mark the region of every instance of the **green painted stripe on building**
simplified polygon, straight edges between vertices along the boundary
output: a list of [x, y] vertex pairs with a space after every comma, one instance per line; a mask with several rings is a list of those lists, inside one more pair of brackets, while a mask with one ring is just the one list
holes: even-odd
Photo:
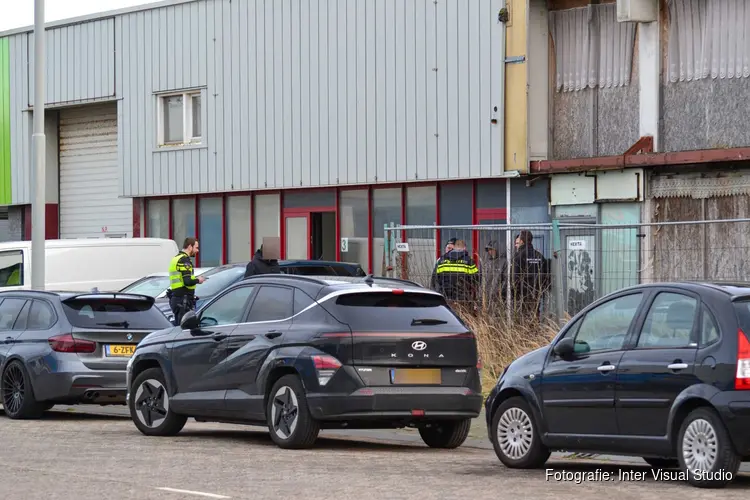
[[11, 146], [10, 76], [10, 61], [9, 38], [0, 38], [0, 205], [8, 205], [12, 203]]

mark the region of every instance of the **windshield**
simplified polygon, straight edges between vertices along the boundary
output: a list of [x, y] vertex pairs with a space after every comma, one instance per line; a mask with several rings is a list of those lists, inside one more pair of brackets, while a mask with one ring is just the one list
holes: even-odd
[[145, 295], [153, 297], [156, 297], [164, 292], [169, 286], [169, 277], [165, 276], [156, 276], [143, 279], [124, 288], [121, 292]]
[[216, 268], [201, 275], [207, 278], [205, 282], [196, 286], [195, 295], [200, 298], [206, 298], [215, 295], [243, 277], [245, 272], [245, 267], [239, 266], [225, 268]]
[[152, 330], [158, 330], [171, 327], [171, 324], [160, 310], [153, 306], [152, 302], [145, 299], [136, 300], [130, 299], [106, 298], [94, 298], [88, 297], [84, 298], [67, 300], [62, 303], [64, 311], [71, 325], [78, 328], [93, 328], [100, 329], [104, 328]]

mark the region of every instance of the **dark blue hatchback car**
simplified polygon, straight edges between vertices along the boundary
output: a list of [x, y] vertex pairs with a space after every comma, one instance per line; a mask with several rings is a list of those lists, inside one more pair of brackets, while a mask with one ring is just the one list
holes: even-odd
[[540, 468], [555, 450], [640, 456], [655, 469], [676, 469], [668, 476], [683, 479], [698, 487], [723, 487], [732, 480], [742, 462], [750, 460], [750, 285], [695, 283], [667, 283], [635, 286], [613, 293], [593, 303], [569, 321], [549, 345], [518, 358], [508, 366], [485, 402], [489, 437], [500, 460], [510, 468]]
[[[365, 277], [366, 273], [359, 264], [343, 262], [310, 260], [281, 260], [279, 264], [281, 272], [287, 274], [315, 276], [332, 276]], [[203, 277], [208, 278], [205, 282], [196, 286], [196, 298], [197, 296], [196, 310], [208, 301], [227, 288], [243, 279], [247, 264], [246, 262], [218, 266], [202, 274]], [[156, 300], [156, 305], [172, 322], [174, 318], [169, 305], [169, 298], [161, 297]]]

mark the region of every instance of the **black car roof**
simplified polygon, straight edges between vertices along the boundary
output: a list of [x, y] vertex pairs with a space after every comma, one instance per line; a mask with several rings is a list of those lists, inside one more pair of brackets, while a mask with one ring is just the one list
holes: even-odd
[[673, 281], [671, 282], [661, 282], [641, 284], [635, 285], [618, 290], [611, 293], [618, 293], [627, 290], [633, 290], [658, 287], [671, 287], [680, 288], [697, 293], [716, 293], [721, 294], [733, 300], [745, 297], [750, 298], [750, 283], [746, 283], [731, 281], [724, 282], [720, 281]]
[[237, 283], [260, 282], [266, 284], [292, 284], [312, 296], [318, 296], [321, 292], [325, 294], [344, 289], [364, 288], [372, 285], [408, 289], [417, 289], [423, 292], [428, 290], [416, 283], [400, 279], [370, 276], [366, 277], [332, 276], [316, 276], [273, 274], [265, 274], [248, 277]]

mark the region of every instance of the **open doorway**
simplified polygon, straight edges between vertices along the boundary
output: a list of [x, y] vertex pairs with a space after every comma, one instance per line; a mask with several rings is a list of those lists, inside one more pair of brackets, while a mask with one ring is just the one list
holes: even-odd
[[314, 260], [336, 261], [336, 216], [335, 212], [330, 211], [328, 212], [310, 212], [311, 234], [311, 253], [310, 258]]

